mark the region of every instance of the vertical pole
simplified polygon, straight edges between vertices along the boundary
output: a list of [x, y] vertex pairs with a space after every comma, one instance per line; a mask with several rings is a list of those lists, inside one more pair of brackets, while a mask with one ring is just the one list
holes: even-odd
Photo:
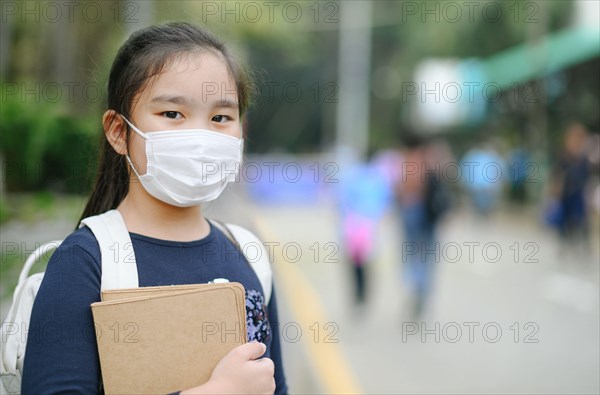
[[365, 157], [368, 147], [370, 92], [371, 34], [372, 3], [368, 1], [340, 1], [340, 22], [338, 64], [339, 98], [336, 117], [336, 147], [352, 148], [360, 159]]
[[[546, 107], [547, 103], [544, 82], [544, 73], [543, 71], [548, 54], [545, 48], [540, 48], [533, 53], [534, 58], [533, 61], [538, 72], [538, 77], [535, 81], [536, 95], [536, 99], [529, 111], [529, 143], [533, 160], [538, 166], [541, 172], [539, 179], [545, 182], [549, 173], [550, 166], [547, 140], [548, 136], [548, 131], [547, 112]], [[529, 35], [529, 40], [534, 46], [542, 41], [547, 33], [547, 14], [548, 10], [544, 1], [536, 1], [540, 11], [539, 21], [530, 26]], [[542, 189], [537, 187], [533, 192], [535, 198], [540, 198], [538, 195]]]

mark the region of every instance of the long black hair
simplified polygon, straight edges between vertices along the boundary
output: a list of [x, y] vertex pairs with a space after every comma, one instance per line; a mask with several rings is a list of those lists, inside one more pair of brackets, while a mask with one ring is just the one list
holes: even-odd
[[[246, 74], [230, 53], [223, 42], [206, 30], [185, 22], [178, 22], [148, 27], [134, 32], [120, 48], [113, 62], [109, 76], [107, 98], [107, 108], [129, 118], [137, 94], [143, 90], [150, 78], [159, 74], [179, 56], [201, 51], [210, 51], [220, 54], [224, 59], [235, 82], [239, 103], [240, 117], [245, 113], [249, 102], [249, 83]], [[101, 146], [100, 161], [96, 180], [91, 194], [80, 220], [89, 216], [100, 214], [117, 207], [129, 191], [129, 169], [125, 156], [117, 153], [103, 135]], [[125, 130], [127, 143], [130, 133], [129, 126]]]

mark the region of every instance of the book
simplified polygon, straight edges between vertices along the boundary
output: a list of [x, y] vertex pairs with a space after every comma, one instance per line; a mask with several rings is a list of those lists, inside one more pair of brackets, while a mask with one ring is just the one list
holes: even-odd
[[231, 349], [246, 342], [245, 290], [240, 283], [201, 284], [155, 287], [146, 287], [104, 291], [101, 302], [91, 304], [95, 327], [104, 389], [106, 394], [146, 394], [169, 393], [194, 387], [207, 382], [215, 366]]
[[228, 282], [224, 283], [212, 283], [190, 284], [179, 285], [157, 286], [130, 288], [117, 289], [103, 290], [101, 293], [101, 301], [109, 301], [123, 299], [128, 299], [143, 296], [152, 296], [195, 289], [210, 288], [217, 288], [221, 286], [229, 287], [231, 283]]

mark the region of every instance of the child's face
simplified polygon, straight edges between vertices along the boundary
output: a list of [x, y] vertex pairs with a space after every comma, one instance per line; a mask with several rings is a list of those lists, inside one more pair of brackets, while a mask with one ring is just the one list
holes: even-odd
[[[211, 52], [186, 55], [175, 61], [171, 66], [149, 82], [143, 91], [137, 95], [132, 109], [131, 122], [144, 133], [150, 133], [157, 131], [188, 129], [206, 129], [239, 138], [242, 136], [237, 93], [235, 81], [229, 74], [227, 66], [223, 59]], [[139, 174], [146, 174], [145, 140], [136, 133], [131, 133], [129, 150], [131, 159], [138, 167]]]

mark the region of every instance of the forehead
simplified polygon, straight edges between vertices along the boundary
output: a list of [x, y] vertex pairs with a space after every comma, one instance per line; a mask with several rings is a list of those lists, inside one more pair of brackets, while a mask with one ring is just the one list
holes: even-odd
[[165, 66], [164, 70], [149, 83], [144, 92], [145, 100], [150, 101], [154, 97], [162, 95], [175, 95], [188, 97], [194, 102], [237, 101], [236, 83], [225, 60], [219, 55], [209, 51], [197, 53], [191, 53], [179, 56]]

